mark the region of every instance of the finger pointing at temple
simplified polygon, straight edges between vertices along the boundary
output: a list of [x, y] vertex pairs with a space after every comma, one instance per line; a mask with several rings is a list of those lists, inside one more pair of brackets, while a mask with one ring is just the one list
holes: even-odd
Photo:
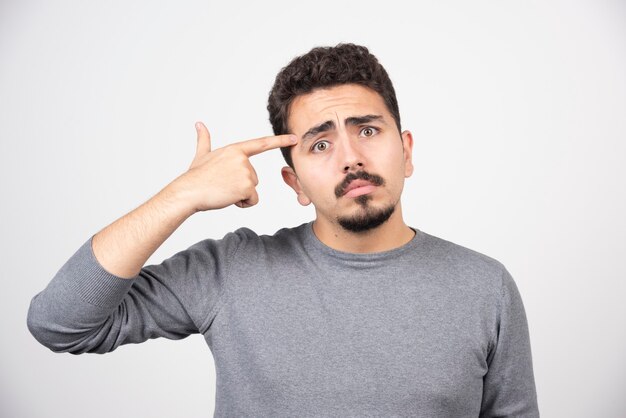
[[290, 134], [284, 134], [286, 135], [268, 136], [240, 142], [232, 145], [239, 147], [248, 157], [270, 150], [282, 147], [293, 146], [297, 141], [297, 136]]
[[171, 185], [172, 195], [185, 196], [181, 199], [189, 210], [193, 212], [224, 208], [232, 204], [243, 208], [256, 205], [259, 200], [258, 194], [255, 188], [259, 182], [258, 175], [248, 159], [254, 155], [277, 148], [296, 145], [297, 137], [291, 134], [264, 137], [233, 143], [217, 149], [212, 149], [211, 138], [208, 130], [202, 122], [197, 122], [195, 126], [197, 135], [197, 147], [195, 156], [188, 170], [173, 181]]

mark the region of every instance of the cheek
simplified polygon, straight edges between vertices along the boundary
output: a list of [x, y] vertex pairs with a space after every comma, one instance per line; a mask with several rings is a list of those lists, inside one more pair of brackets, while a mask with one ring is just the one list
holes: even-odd
[[329, 194], [334, 195], [334, 189], [336, 185], [327, 173], [329, 171], [322, 168], [308, 167], [306, 171], [306, 175], [301, 174], [299, 175], [300, 185], [304, 193], [313, 200], [328, 199]]
[[375, 151], [374, 155], [370, 157], [370, 161], [374, 163], [375, 166], [380, 167], [387, 172], [387, 175], [398, 172], [403, 172], [403, 166], [404, 158], [402, 153], [402, 149], [397, 150], [394, 148], [386, 147], [382, 147]]
[[[381, 151], [376, 157], [378, 161], [385, 162], [383, 165], [376, 165], [380, 170], [379, 174], [384, 178], [390, 188], [397, 189], [402, 187], [402, 183], [405, 177], [405, 168], [404, 157], [401, 149], [399, 151], [387, 149]], [[375, 168], [373, 172], [377, 171]]]

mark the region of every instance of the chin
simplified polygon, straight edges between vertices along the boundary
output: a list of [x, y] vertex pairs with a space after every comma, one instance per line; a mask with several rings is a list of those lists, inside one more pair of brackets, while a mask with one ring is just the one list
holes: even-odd
[[[365, 207], [353, 215], [344, 217], [338, 217], [337, 222], [344, 230], [355, 233], [361, 233], [370, 231], [384, 224], [392, 215], [395, 209], [395, 205], [390, 205], [390, 206], [382, 208]], [[364, 198], [367, 195], [363, 195]]]

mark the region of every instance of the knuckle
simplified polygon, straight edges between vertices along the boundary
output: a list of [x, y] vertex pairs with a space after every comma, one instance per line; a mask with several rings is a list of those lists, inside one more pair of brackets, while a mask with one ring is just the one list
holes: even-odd
[[233, 156], [238, 154], [236, 147], [232, 145], [228, 145], [223, 148], [224, 155], [225, 154], [229, 156]]
[[264, 150], [271, 148], [271, 141], [269, 137], [264, 137], [259, 140], [259, 142], [260, 148]]
[[240, 192], [239, 196], [238, 196], [240, 200], [245, 200], [249, 198], [253, 193], [254, 188], [250, 186], [246, 186], [248, 187], [243, 187]]

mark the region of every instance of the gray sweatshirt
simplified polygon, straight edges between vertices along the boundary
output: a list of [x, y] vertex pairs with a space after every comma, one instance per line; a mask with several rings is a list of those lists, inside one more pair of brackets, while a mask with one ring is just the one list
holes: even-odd
[[217, 379], [214, 417], [408, 417], [539, 417], [527, 321], [522, 300], [513, 278], [500, 261], [413, 228], [417, 235], [405, 245], [385, 252], [360, 254], [337, 251], [323, 244], [314, 234], [311, 221], [294, 228], [283, 228], [273, 235], [259, 235], [247, 228], [240, 228], [219, 240], [205, 239], [155, 265], [145, 265], [135, 279], [123, 279], [107, 272], [94, 257], [90, 237], [64, 264], [45, 289], [32, 299], [26, 323], [36, 340], [55, 352], [84, 353], [107, 353], [122, 345], [159, 337], [178, 339], [201, 332], [213, 354]]

